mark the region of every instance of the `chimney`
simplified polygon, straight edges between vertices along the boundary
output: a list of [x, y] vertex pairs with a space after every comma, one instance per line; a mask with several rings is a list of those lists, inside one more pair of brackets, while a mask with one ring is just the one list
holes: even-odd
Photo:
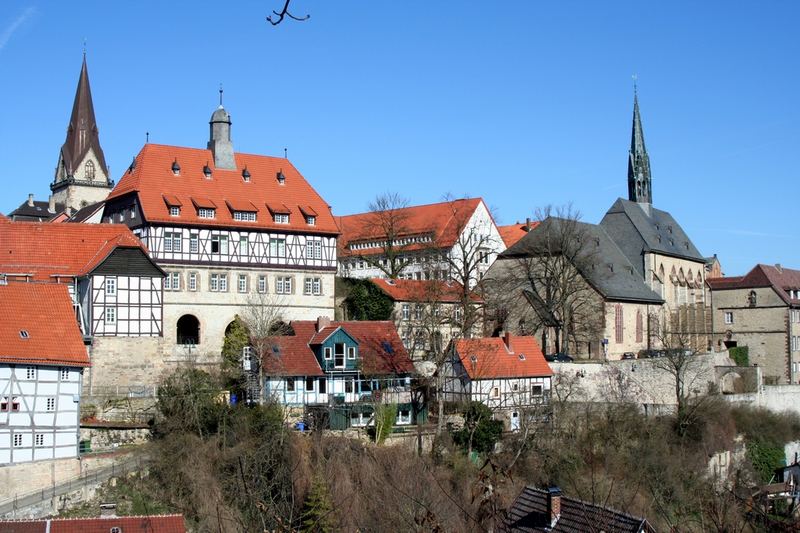
[[116, 517], [116, 503], [105, 503], [100, 505], [100, 518], [107, 518]]
[[523, 229], [527, 232], [530, 231], [531, 227], [531, 221], [529, 217], [526, 217], [525, 228]]
[[[780, 273], [782, 273], [782, 267], [780, 263], [776, 263], [775, 266], [776, 270]], [[29, 196], [32, 198], [32, 195]], [[31, 203], [30, 205], [32, 205]]]
[[34, 193], [33, 195], [32, 193], [28, 195], [27, 205], [30, 207], [33, 207], [34, 205]]
[[552, 528], [556, 525], [561, 513], [561, 490], [556, 486], [552, 486], [547, 489], [547, 516], [549, 519], [549, 527]]
[[506, 346], [509, 351], [513, 351], [511, 345], [511, 332], [509, 331], [505, 331], [503, 336], [503, 340]]
[[330, 318], [323, 316], [319, 316], [317, 320], [317, 324], [316, 331], [319, 332], [323, 329], [329, 326], [330, 326]]
[[48, 212], [51, 214], [55, 214], [55, 200], [53, 195], [50, 195], [48, 199]]

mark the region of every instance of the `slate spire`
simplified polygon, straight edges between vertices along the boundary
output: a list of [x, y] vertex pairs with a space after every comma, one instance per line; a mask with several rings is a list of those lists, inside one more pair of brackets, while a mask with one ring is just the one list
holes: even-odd
[[646, 150], [636, 89], [634, 86], [634, 104], [631, 143], [629, 154], [628, 167], [628, 178], [629, 200], [640, 203], [652, 204], [651, 176], [649, 156]]
[[104, 156], [99, 139], [99, 131], [96, 123], [86, 61], [86, 57], [84, 53], [82, 66], [67, 132], [66, 140], [61, 149], [61, 156], [68, 177], [74, 175], [90, 149], [92, 150], [101, 168], [103, 175], [108, 175], [108, 171]]

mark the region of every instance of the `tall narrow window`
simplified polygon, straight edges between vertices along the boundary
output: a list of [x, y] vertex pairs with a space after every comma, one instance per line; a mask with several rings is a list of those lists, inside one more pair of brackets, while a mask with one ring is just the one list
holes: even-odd
[[243, 274], [239, 274], [238, 277], [238, 292], [241, 293], [246, 293], [248, 290], [247, 275]]
[[188, 289], [191, 291], [196, 291], [197, 289], [197, 273], [193, 272], [192, 272], [188, 274]]
[[624, 329], [623, 318], [623, 308], [621, 304], [616, 304], [615, 309], [615, 343], [623, 343], [623, 333]]
[[116, 308], [110, 307], [105, 309], [104, 320], [105, 324], [108, 325], [116, 324]]
[[116, 283], [117, 279], [113, 277], [108, 277], [105, 281], [105, 294], [111, 296], [116, 295]]
[[641, 310], [637, 310], [636, 319], [636, 342], [639, 343], [643, 342], [643, 318]]
[[86, 162], [85, 167], [85, 178], [90, 181], [94, 180], [96, 173], [94, 162], [90, 160]]
[[263, 294], [267, 292], [267, 280], [265, 275], [259, 275], [258, 278], [258, 283], [257, 288], [258, 292]]
[[190, 253], [198, 253], [199, 249], [199, 234], [195, 233], [191, 233], [193, 234], [190, 234]]
[[249, 240], [247, 236], [240, 236], [239, 243], [239, 252], [240, 256], [245, 257], [249, 255]]

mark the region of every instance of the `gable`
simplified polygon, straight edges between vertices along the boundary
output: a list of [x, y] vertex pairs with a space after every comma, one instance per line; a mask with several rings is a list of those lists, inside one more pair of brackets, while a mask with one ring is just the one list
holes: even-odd
[[165, 276], [164, 271], [159, 267], [139, 248], [115, 248], [108, 257], [99, 264], [90, 274], [95, 275], [109, 275], [128, 276], [160, 278]]

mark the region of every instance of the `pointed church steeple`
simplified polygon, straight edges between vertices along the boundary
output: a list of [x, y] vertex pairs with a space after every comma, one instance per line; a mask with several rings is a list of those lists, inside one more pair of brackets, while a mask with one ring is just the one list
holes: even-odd
[[67, 131], [66, 139], [60, 150], [55, 178], [51, 186], [56, 201], [77, 210], [84, 205], [105, 199], [113, 184], [108, 177], [108, 169], [99, 139], [99, 132], [95, 116], [86, 60], [86, 55], [84, 50], [82, 65]]
[[628, 178], [629, 200], [640, 203], [652, 204], [651, 176], [649, 156], [646, 150], [636, 88], [634, 85], [634, 103], [632, 133], [628, 164]]

